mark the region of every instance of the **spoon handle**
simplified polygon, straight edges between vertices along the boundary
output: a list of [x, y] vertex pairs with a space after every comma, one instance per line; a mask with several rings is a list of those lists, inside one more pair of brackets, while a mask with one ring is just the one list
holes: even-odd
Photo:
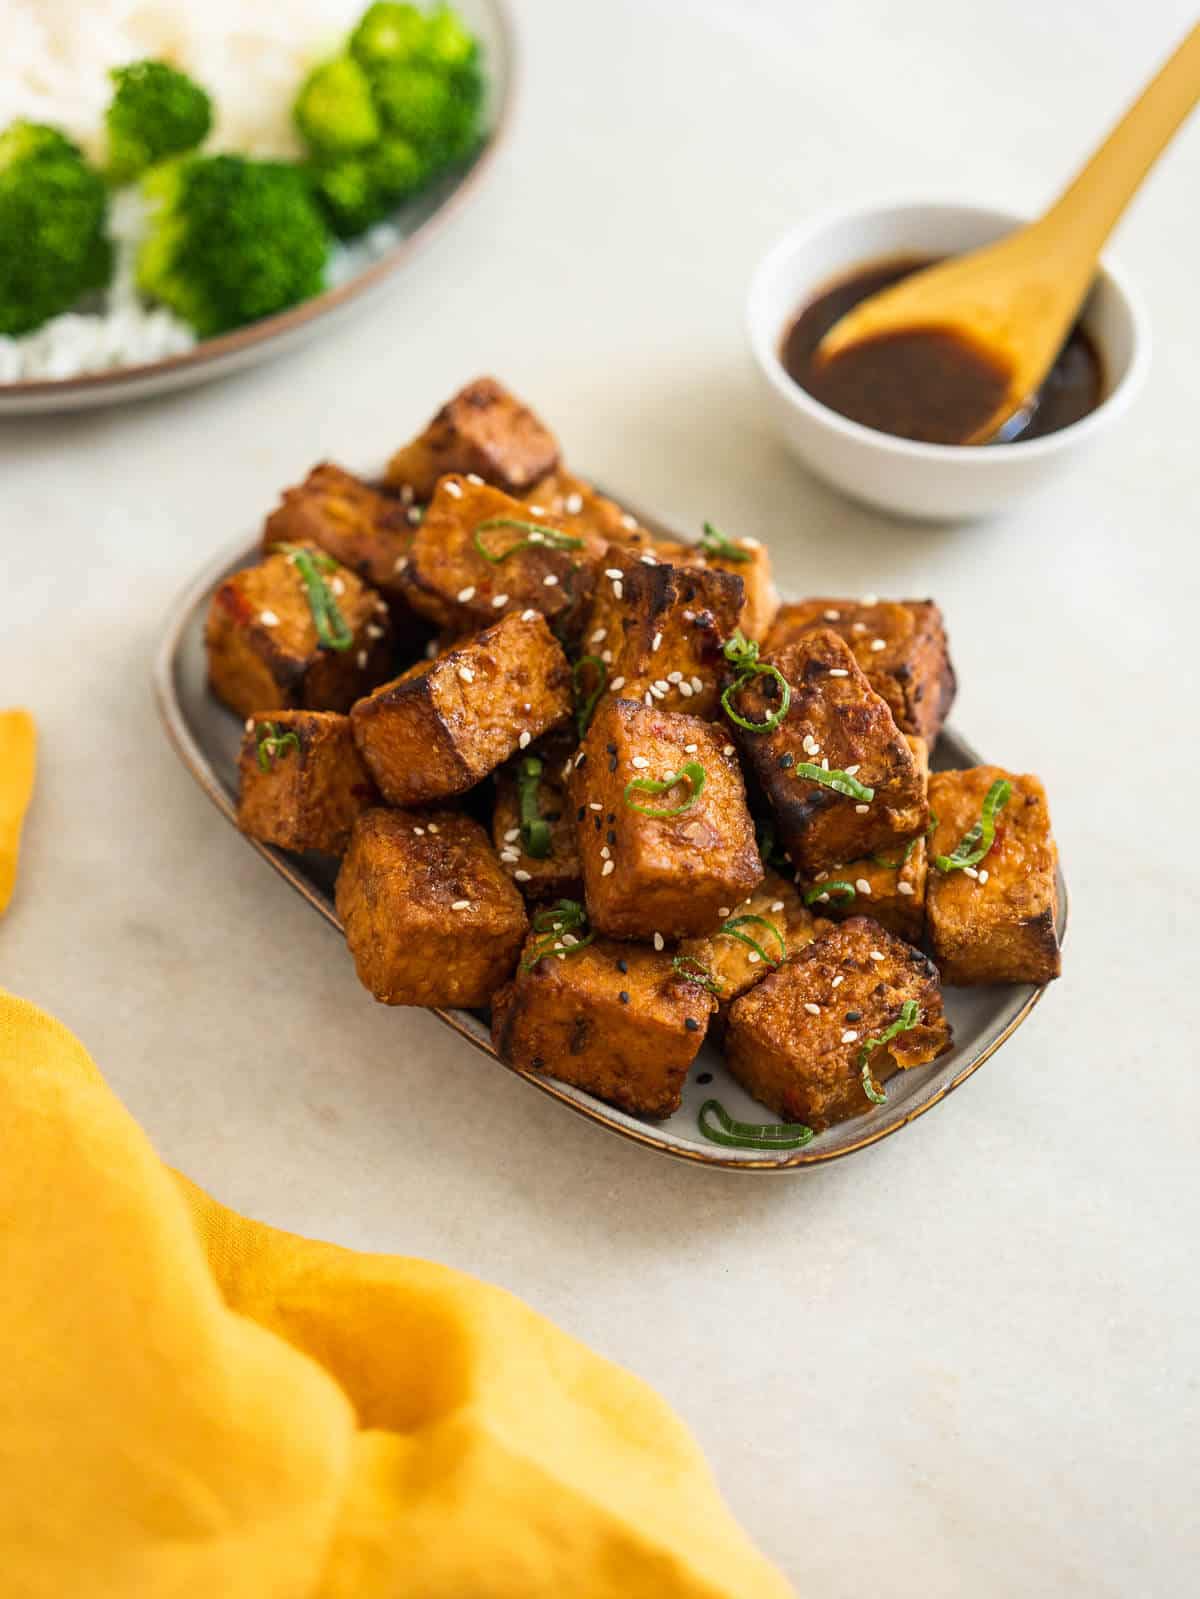
[[1043, 218], [1034, 227], [1045, 243], [1057, 242], [1076, 259], [1095, 261], [1105, 240], [1156, 159], [1200, 99], [1200, 23], [1192, 29]]

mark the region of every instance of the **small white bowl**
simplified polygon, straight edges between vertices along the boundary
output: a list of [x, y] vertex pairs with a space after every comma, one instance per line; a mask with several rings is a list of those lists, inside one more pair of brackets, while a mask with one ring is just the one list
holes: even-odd
[[857, 267], [896, 256], [957, 254], [987, 244], [1020, 225], [1025, 220], [1004, 212], [965, 205], [916, 203], [826, 212], [786, 234], [762, 260], [751, 281], [746, 310], [749, 342], [781, 432], [794, 454], [817, 475], [855, 499], [903, 516], [945, 520], [984, 516], [1029, 493], [1083, 455], [1122, 416], [1142, 385], [1150, 357], [1150, 336], [1144, 309], [1121, 272], [1104, 262], [1083, 312], [1083, 323], [1099, 348], [1104, 366], [1105, 397], [1096, 411], [1056, 433], [1014, 444], [974, 447], [928, 444], [897, 438], [853, 422], [813, 399], [785, 372], [780, 355], [782, 340], [796, 314], [824, 288]]

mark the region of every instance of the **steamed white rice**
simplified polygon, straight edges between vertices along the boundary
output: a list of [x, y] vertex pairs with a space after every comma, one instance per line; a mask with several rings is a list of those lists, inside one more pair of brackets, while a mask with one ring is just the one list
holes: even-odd
[[[215, 123], [206, 150], [235, 150], [262, 157], [300, 154], [289, 112], [299, 84], [313, 62], [337, 46], [365, 8], [366, 0], [0, 0], [0, 129], [18, 116], [51, 123], [69, 133], [96, 159], [103, 159], [103, 117], [111, 92], [108, 69], [150, 56], [163, 58], [195, 77], [213, 97]], [[133, 277], [136, 246], [144, 227], [144, 214], [136, 190], [115, 195], [108, 221], [117, 253], [113, 282], [94, 309], [60, 315], [21, 339], [0, 338], [0, 382], [63, 378], [166, 358], [195, 344], [193, 330], [165, 309], [144, 307], [135, 293]], [[385, 224], [349, 249], [335, 250], [329, 266], [328, 282], [342, 281], [395, 242], [396, 232]]]

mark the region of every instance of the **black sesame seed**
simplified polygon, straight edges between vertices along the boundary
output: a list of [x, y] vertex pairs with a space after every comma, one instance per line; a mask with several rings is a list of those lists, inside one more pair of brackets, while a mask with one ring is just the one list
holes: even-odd
[[713, 1074], [710, 1072], [703, 1072], [698, 1074], [696, 1080], [698, 1084], [705, 1085], [713, 1081]]
[[615, 773], [618, 766], [616, 755], [609, 758], [608, 769], [610, 773]]
[[628, 971], [628, 967], [627, 963], [623, 958], [619, 958], [616, 963], [618, 971], [625, 975]]
[[586, 815], [586, 806], [580, 806], [577, 811], [577, 821], [582, 822]]
[[689, 1031], [699, 1031], [700, 1024], [694, 1017], [687, 1017], [685, 1020], [685, 1028]]
[[850, 1010], [845, 1013], [845, 1021], [849, 1023], [861, 1021], [863, 1013], [859, 1010]]
[[626, 1005], [630, 1003], [630, 994], [626, 991], [623, 990], [619, 992], [619, 999], [622, 1004]]
[[543, 1070], [545, 1063], [543, 1058], [539, 1056], [534, 1056], [531, 1063], [534, 1070]]
[[598, 833], [602, 827], [602, 820], [599, 813], [592, 813], [595, 829]]
[[786, 753], [779, 757], [778, 765], [785, 770], [791, 768], [794, 764], [794, 755], [790, 753]]
[[606, 840], [609, 845], [616, 845], [617, 841], [617, 836], [615, 830], [609, 829], [606, 835]]
[[605, 745], [606, 752], [612, 755], [616, 755], [617, 749], [615, 743], [610, 742]]
[[614, 824], [616, 819], [614, 812], [608, 812], [606, 818], [607, 822], [610, 826]]
[[558, 822], [561, 817], [561, 812], [555, 811], [550, 812], [546, 812], [544, 818], [547, 822], [552, 823]]

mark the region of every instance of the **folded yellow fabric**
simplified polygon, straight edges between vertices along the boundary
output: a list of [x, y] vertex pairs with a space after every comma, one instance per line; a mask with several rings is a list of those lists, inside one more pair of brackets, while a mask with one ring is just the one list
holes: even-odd
[[668, 1407], [641, 1382], [593, 1354], [507, 1294], [447, 1269], [400, 1257], [366, 1256], [279, 1232], [231, 1213], [163, 1166], [75, 1038], [45, 1013], [0, 991], [0, 1562], [5, 1599], [486, 1599], [785, 1599], [791, 1589], [747, 1542], [723, 1505], [696, 1445]]
[[0, 711], [0, 916], [6, 910], [14, 890], [22, 824], [33, 790], [36, 741], [35, 725], [31, 716], [22, 710]]

